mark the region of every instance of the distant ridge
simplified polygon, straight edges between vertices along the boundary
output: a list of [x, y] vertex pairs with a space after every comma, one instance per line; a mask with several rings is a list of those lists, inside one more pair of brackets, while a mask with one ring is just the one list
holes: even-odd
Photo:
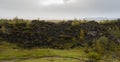
[[115, 20], [120, 18], [113, 18], [101, 17], [87, 17], [83, 19], [88, 20], [94, 20], [98, 21], [103, 20]]

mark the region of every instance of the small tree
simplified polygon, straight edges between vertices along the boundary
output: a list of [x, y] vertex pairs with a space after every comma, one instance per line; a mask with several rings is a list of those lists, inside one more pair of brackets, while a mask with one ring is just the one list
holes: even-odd
[[108, 41], [109, 43], [108, 39], [109, 38], [107, 38], [103, 36], [104, 37], [101, 37], [95, 41], [94, 42], [93, 46], [94, 45], [93, 47], [95, 50], [96, 51], [99, 53], [104, 53], [106, 50], [108, 46]]
[[88, 60], [85, 62], [96, 62], [100, 60], [102, 58], [100, 54], [95, 52], [91, 52], [87, 54]]
[[84, 34], [84, 30], [80, 30], [80, 39], [82, 39], [83, 40], [85, 35]]

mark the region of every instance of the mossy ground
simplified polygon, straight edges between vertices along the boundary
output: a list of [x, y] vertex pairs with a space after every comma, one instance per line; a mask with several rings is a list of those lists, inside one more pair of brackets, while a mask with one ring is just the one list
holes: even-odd
[[[111, 61], [112, 62], [118, 62], [120, 61], [116, 59], [109, 55], [109, 57], [105, 57], [105, 55], [103, 56], [95, 52], [85, 53], [83, 48], [79, 48], [78, 50], [78, 48], [74, 49], [65, 50], [49, 49], [41, 49], [37, 48], [31, 49], [23, 49], [19, 48], [15, 45], [5, 42], [1, 42], [0, 45], [0, 62], [6, 62], [4, 61], [9, 62], [85, 62], [85, 61], [90, 59], [90, 58], [94, 59], [96, 56], [99, 62], [101, 62]], [[104, 60], [105, 59], [107, 60]]]

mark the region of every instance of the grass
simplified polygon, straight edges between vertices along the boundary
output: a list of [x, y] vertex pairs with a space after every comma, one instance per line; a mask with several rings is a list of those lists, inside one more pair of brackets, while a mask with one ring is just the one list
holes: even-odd
[[[107, 62], [105, 61], [111, 62], [109, 61], [113, 62], [119, 62], [120, 60], [118, 60], [114, 58], [108, 54], [108, 56], [107, 55], [107, 54], [101, 57], [101, 55], [99, 55], [99, 54], [95, 52], [85, 53], [83, 48], [66, 50], [49, 49], [41, 49], [37, 48], [31, 49], [22, 49], [17, 47], [16, 45], [5, 42], [0, 42], [0, 62], [82, 62], [89, 59], [89, 57], [95, 59], [93, 58], [99, 59], [100, 57], [100, 61], [98, 62]], [[108, 57], [109, 55], [110, 59], [110, 61]], [[106, 61], [104, 60], [101, 59], [106, 59]]]
[[[78, 49], [64, 50], [49, 49], [41, 49], [37, 48], [31, 49], [21, 49], [16, 47], [18, 46], [5, 42], [1, 42], [0, 49], [0, 60], [6, 60], [21, 59], [27, 59], [32, 58], [29, 60], [25, 60], [25, 62], [27, 62], [33, 60], [33, 62], [35, 61], [36, 62], [36, 60], [40, 60], [41, 61], [45, 60], [45, 58], [42, 57], [47, 57], [51, 60], [56, 61], [62, 61], [63, 62], [64, 60], [69, 61], [73, 60], [73, 62], [78, 59], [84, 57], [82, 56], [86, 56], [83, 54], [85, 54], [82, 50]], [[42, 58], [44, 59], [31, 59], [33, 58]], [[49, 58], [49, 57], [53, 57], [54, 58]], [[65, 58], [67, 59], [64, 59]]]

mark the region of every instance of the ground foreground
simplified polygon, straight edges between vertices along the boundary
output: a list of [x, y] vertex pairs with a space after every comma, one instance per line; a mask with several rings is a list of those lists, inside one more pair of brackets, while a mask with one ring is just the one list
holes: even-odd
[[66, 50], [49, 49], [41, 49], [37, 48], [31, 49], [21, 49], [12, 44], [7, 43], [5, 42], [1, 42], [0, 45], [0, 62], [87, 62], [93, 60], [97, 62], [120, 62], [120, 61], [119, 57], [114, 56], [114, 54], [110, 53], [112, 54], [101, 55], [95, 52], [85, 53], [83, 48]]

